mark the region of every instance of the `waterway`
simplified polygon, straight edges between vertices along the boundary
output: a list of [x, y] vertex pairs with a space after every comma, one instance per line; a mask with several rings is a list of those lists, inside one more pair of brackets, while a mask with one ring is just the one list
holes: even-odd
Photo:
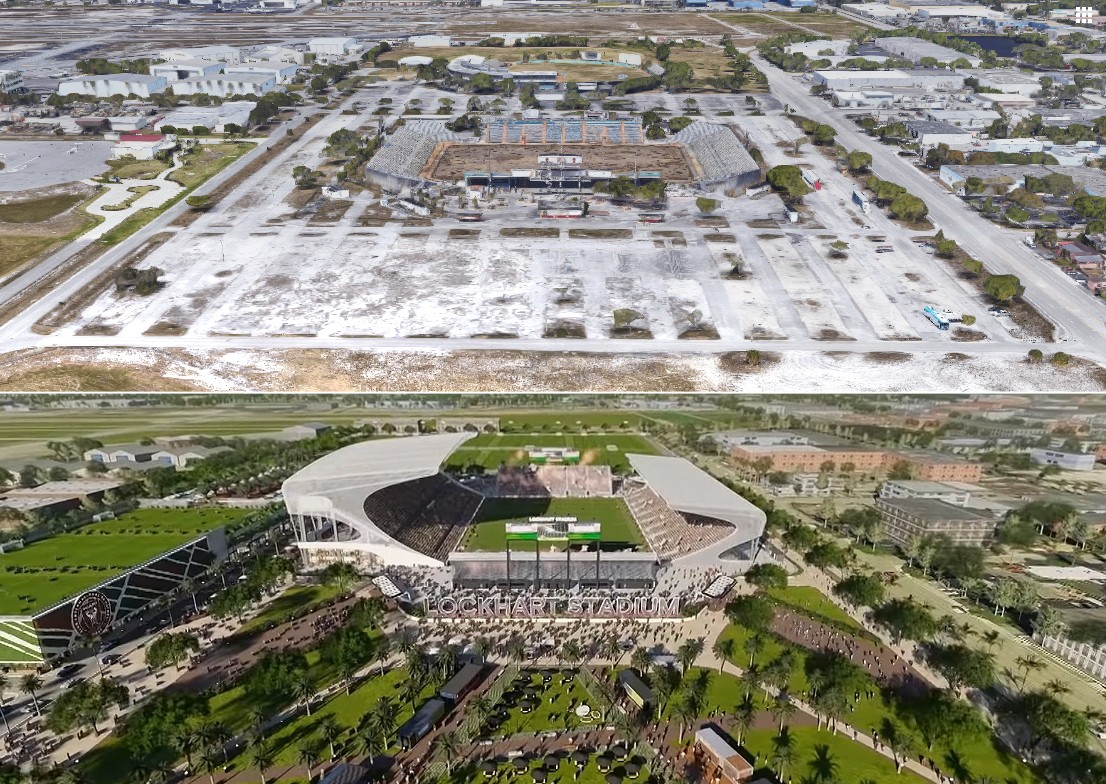
[[977, 44], [983, 48], [993, 52], [1000, 57], [1008, 58], [1014, 56], [1014, 49], [1023, 43], [1015, 38], [1006, 36], [984, 35], [962, 35], [958, 36], [949, 36]]

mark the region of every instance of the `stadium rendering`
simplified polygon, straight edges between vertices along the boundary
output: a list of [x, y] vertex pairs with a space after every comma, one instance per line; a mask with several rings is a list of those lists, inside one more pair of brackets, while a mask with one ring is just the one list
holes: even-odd
[[451, 475], [440, 467], [472, 434], [461, 433], [374, 440], [348, 446], [319, 459], [285, 481], [282, 492], [305, 564], [314, 569], [338, 561], [353, 562], [365, 572], [405, 577], [411, 582], [428, 575], [456, 590], [481, 589], [533, 593], [544, 590], [651, 590], [668, 569], [737, 574], [749, 566], [757, 555], [765, 524], [765, 513], [683, 458], [628, 454], [631, 476], [617, 477], [604, 465], [551, 464], [501, 467], [481, 475]]

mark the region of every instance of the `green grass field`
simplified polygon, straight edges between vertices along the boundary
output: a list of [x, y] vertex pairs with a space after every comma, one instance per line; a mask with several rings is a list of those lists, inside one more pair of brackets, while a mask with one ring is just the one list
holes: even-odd
[[[482, 551], [504, 551], [506, 547], [505, 526], [506, 522], [525, 522], [526, 518], [538, 516], [576, 516], [581, 522], [598, 521], [601, 525], [602, 544], [606, 547], [629, 546], [643, 547], [644, 539], [624, 502], [616, 498], [572, 498], [534, 499], [488, 498], [484, 502], [476, 519], [464, 539], [464, 549]], [[534, 543], [518, 542], [512, 545], [513, 550], [533, 549]], [[543, 550], [563, 547], [563, 543], [543, 543]]]
[[861, 625], [850, 616], [836, 604], [815, 588], [810, 586], [788, 586], [784, 588], [771, 588], [766, 592], [781, 603], [800, 610], [816, 618], [824, 618], [836, 624], [844, 625], [858, 630], [862, 629]]
[[[141, 509], [128, 512], [116, 519], [88, 525], [68, 533], [60, 534], [0, 556], [0, 615], [29, 615], [50, 606], [119, 574], [218, 527], [229, 524], [248, 514], [250, 510], [227, 509]], [[30, 570], [21, 573], [15, 569]]]
[[632, 453], [656, 454], [657, 450], [646, 438], [635, 435], [610, 434], [588, 435], [557, 434], [543, 435], [525, 435], [481, 434], [467, 441], [449, 457], [447, 467], [460, 468], [476, 465], [482, 466], [486, 469], [495, 469], [503, 465], [525, 465], [530, 463], [525, 447], [568, 447], [580, 450], [581, 463], [610, 466], [615, 473], [629, 470], [629, 462], [625, 455]]

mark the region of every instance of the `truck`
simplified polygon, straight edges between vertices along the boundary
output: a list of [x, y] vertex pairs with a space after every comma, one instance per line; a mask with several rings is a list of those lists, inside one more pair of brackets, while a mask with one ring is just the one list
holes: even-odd
[[928, 305], [923, 308], [923, 312], [927, 319], [932, 323], [940, 330], [949, 330], [949, 322], [939, 313], [935, 307], [931, 305]]
[[868, 198], [862, 193], [857, 190], [853, 190], [852, 195], [852, 200], [862, 211], [866, 215], [870, 213], [871, 206]]
[[822, 187], [822, 181], [812, 172], [804, 169], [802, 176], [805, 182], [816, 191], [820, 191]]
[[406, 722], [400, 728], [397, 735], [403, 749], [408, 750], [415, 745], [428, 733], [447, 712], [447, 705], [442, 699], [432, 699], [427, 702]]

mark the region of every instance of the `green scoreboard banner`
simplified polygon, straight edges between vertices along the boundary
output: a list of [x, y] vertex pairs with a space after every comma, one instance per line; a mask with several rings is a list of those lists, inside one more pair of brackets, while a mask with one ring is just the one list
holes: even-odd
[[508, 541], [599, 541], [601, 537], [601, 528], [599, 522], [579, 522], [577, 518], [565, 517], [536, 517], [530, 519], [525, 523], [507, 523], [506, 528], [506, 537]]

